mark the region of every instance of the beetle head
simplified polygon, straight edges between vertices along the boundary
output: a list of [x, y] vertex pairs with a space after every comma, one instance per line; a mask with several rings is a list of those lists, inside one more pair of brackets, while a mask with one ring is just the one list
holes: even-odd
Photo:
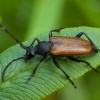
[[36, 53], [36, 47], [34, 46], [29, 46], [26, 51], [25, 58], [24, 57], [25, 61], [26, 61], [34, 57]]

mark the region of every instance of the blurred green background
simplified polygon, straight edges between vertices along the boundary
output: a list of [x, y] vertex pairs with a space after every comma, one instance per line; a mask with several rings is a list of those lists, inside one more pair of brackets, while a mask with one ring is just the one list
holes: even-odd
[[[100, 28], [100, 0], [13, 0], [0, 0], [0, 23], [4, 25], [10, 32], [14, 34], [14, 36], [18, 38], [21, 42], [32, 38], [42, 33], [48, 32], [53, 29], [71, 27], [85, 26], [96, 27]], [[42, 100], [100, 100], [100, 74], [97, 74], [92, 71], [90, 72], [89, 72], [81, 78], [77, 79], [79, 80], [74, 81], [78, 88], [76, 89], [74, 89], [72, 85], [69, 84], [69, 85], [58, 91], [52, 94], [44, 99]], [[0, 30], [0, 52], [1, 52], [13, 45], [17, 44], [10, 36], [1, 29]], [[100, 71], [100, 68], [97, 68], [98, 71]], [[92, 34], [95, 35], [95, 34], [96, 33]]]

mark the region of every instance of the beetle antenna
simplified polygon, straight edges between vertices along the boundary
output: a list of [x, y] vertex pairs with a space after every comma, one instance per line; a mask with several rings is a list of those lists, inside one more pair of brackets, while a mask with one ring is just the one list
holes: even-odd
[[14, 38], [14, 40], [18, 42], [22, 48], [26, 49], [27, 50], [26, 46], [25, 46], [16, 38], [3, 26], [0, 24], [0, 27], [13, 38]]

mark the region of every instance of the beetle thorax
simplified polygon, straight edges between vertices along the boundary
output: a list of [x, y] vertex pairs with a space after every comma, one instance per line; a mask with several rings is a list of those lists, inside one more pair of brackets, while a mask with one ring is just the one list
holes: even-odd
[[52, 45], [52, 43], [44, 41], [43, 41], [39, 43], [38, 44], [36, 47], [36, 54], [42, 55], [49, 54], [50, 50], [50, 48]]

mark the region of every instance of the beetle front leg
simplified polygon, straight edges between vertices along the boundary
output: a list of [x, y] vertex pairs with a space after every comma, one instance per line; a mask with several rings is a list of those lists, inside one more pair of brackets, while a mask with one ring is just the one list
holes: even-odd
[[74, 83], [66, 73], [61, 67], [59, 64], [60, 63], [56, 63], [58, 62], [54, 59], [56, 58], [53, 58], [53, 61], [57, 68], [59, 68], [64, 74], [70, 82], [75, 88], [77, 88]]
[[24, 59], [24, 57], [19, 57], [21, 58], [14, 59], [10, 62], [8, 64], [4, 69], [2, 73], [2, 82], [4, 82], [4, 76], [7, 69], [12, 63], [21, 59]]
[[31, 44], [30, 46], [32, 46], [36, 40], [39, 44], [40, 40], [37, 38], [35, 38]]
[[89, 65], [91, 69], [98, 73], [99, 73], [96, 69], [91, 66], [91, 64], [86, 61], [82, 60], [78, 58], [70, 57], [68, 57], [69, 59], [74, 61], [77, 62], [82, 62], [88, 65], [88, 67]]
[[27, 79], [26, 83], [30, 80], [31, 80], [36, 71], [38, 67], [44, 60], [47, 56], [46, 54], [43, 58], [38, 61], [38, 63], [33, 71], [33, 72], [29, 78]]

